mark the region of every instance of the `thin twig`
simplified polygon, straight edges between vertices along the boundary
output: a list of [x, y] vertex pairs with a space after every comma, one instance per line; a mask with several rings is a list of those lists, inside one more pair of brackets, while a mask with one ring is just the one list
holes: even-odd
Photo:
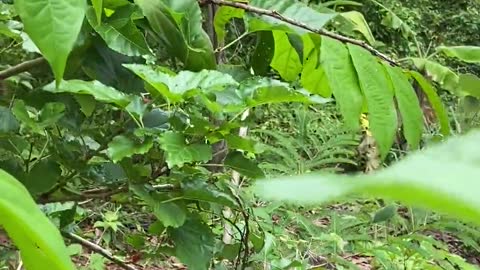
[[[129, 191], [129, 187], [126, 185], [121, 187], [112, 189], [113, 188], [102, 188], [85, 191], [81, 193], [70, 196], [62, 197], [58, 198], [40, 197], [37, 201], [38, 203], [43, 204], [57, 202], [78, 202], [95, 199], [100, 200], [109, 200], [113, 196], [119, 194], [124, 193]], [[159, 184], [157, 185], [153, 185], [152, 187], [154, 190], [164, 192], [173, 191], [179, 188], [175, 185], [169, 184]]]
[[361, 47], [365, 49], [374, 55], [379, 57], [394, 66], [400, 65], [394, 60], [388, 56], [377, 50], [363, 41], [358, 40], [337, 34], [333, 32], [328, 31], [324, 29], [317, 29], [310, 26], [302, 22], [297, 21], [291, 18], [285, 16], [274, 10], [269, 10], [261, 8], [256, 7], [245, 3], [239, 2], [235, 2], [223, 0], [207, 0], [211, 3], [222, 6], [228, 6], [241, 9], [255, 14], [268, 16], [290, 24], [306, 30], [320, 35], [329, 37], [345, 43], [350, 43]]
[[98, 245], [87, 240], [79, 236], [72, 233], [68, 233], [64, 232], [63, 235], [67, 238], [77, 243], [94, 252], [99, 254], [113, 262], [122, 268], [128, 270], [136, 270], [138, 269], [134, 267], [119, 259], [115, 257], [107, 250]]
[[36, 59], [26, 61], [12, 67], [6, 69], [2, 71], [0, 71], [0, 80], [3, 80], [12, 76], [14, 76], [21, 73], [29, 70], [34, 67], [44, 63], [46, 62], [46, 59], [42, 57], [38, 57], [40, 58], [34, 58]]

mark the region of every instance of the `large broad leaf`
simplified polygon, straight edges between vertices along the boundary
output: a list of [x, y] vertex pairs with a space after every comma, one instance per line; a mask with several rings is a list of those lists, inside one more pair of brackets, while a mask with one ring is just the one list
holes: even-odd
[[421, 58], [411, 58], [417, 68], [421, 70], [425, 70], [426, 74], [435, 82], [439, 83], [442, 88], [449, 91], [453, 93], [457, 93], [459, 79], [458, 75], [449, 68], [440, 64], [437, 62], [431, 61], [427, 59]]
[[394, 91], [398, 106], [402, 119], [404, 135], [411, 149], [417, 149], [423, 133], [423, 116], [419, 101], [412, 86], [407, 77], [399, 67], [392, 67], [385, 63], [384, 65], [390, 78], [391, 84]]
[[22, 181], [25, 186], [30, 192], [31, 194], [38, 195], [48, 191], [57, 183], [61, 176], [62, 171], [59, 164], [52, 160], [43, 160], [34, 164], [34, 165], [30, 170], [26, 178]]
[[191, 180], [182, 182], [182, 197], [188, 200], [195, 200], [205, 202], [215, 203], [226, 206], [231, 207], [237, 207], [238, 205], [233, 197], [219, 190], [214, 186], [205, 181], [201, 180]]
[[437, 51], [441, 52], [450, 57], [454, 57], [468, 63], [480, 63], [480, 47], [476, 46], [454, 46], [450, 47], [444, 46], [439, 46], [438, 48], [437, 46]]
[[358, 129], [360, 116], [363, 104], [363, 99], [355, 70], [346, 47], [341, 43], [325, 36], [322, 40], [321, 45], [320, 62], [324, 69], [334, 96], [347, 125], [349, 127], [353, 129]]
[[15, 0], [15, 7], [23, 22], [25, 31], [30, 37], [50, 64], [55, 75], [57, 85], [63, 77], [68, 56], [72, 49], [79, 33], [84, 19], [86, 7], [86, 0], [39, 0], [35, 1], [29, 0]]
[[204, 69], [215, 69], [216, 65], [212, 44], [207, 34], [202, 27], [202, 16], [200, 7], [196, 0], [159, 0], [155, 1], [147, 0], [134, 0], [141, 7], [151, 26], [171, 55], [178, 58], [185, 64], [185, 68], [190, 70], [197, 71]]
[[288, 81], [292, 81], [296, 80], [300, 73], [302, 69], [302, 65], [301, 60], [298, 54], [295, 49], [290, 42], [288, 34], [282, 31], [273, 31], [274, 43], [274, 54], [273, 58], [271, 62], [271, 67], [278, 71], [280, 75], [284, 80]]
[[170, 168], [177, 166], [182, 167], [185, 163], [198, 162], [206, 162], [212, 159], [212, 149], [210, 145], [202, 144], [187, 144], [184, 137], [182, 133], [168, 132], [162, 135], [159, 139], [160, 146], [166, 153], [166, 160]]
[[[301, 2], [294, 0], [284, 0], [280, 1], [276, 0], [250, 0], [250, 5], [261, 8], [269, 10], [273, 10], [284, 16], [305, 24], [313, 28], [317, 29], [321, 29], [332, 19], [338, 14], [334, 13], [321, 13], [309, 7], [305, 4]], [[267, 22], [273, 25], [282, 25], [288, 24], [283, 21], [273, 18], [265, 16], [260, 17]], [[304, 29], [294, 26], [289, 25], [291, 28], [300, 33], [304, 33], [309, 32]]]
[[233, 19], [234, 18], [243, 18], [245, 11], [242, 9], [226, 6], [222, 6], [217, 9], [217, 10], [215, 14], [214, 21], [214, 26], [218, 42], [220, 43], [224, 41], [226, 34], [225, 27], [229, 21]]
[[149, 205], [152, 209], [153, 213], [160, 222], [166, 227], [170, 227], [177, 228], [181, 226], [185, 223], [187, 216], [187, 210], [185, 205], [177, 201], [171, 201], [172, 199], [168, 195], [156, 193], [149, 192], [143, 185], [133, 185], [130, 187], [133, 191], [133, 192]]
[[357, 11], [350, 11], [346, 12], [340, 13], [341, 16], [349, 21], [352, 25], [352, 30], [361, 33], [370, 44], [374, 44], [375, 43], [375, 39], [372, 33], [370, 28], [367, 23], [363, 14]]
[[245, 176], [252, 178], [259, 178], [266, 177], [264, 173], [258, 166], [257, 162], [254, 161], [245, 157], [241, 152], [236, 151], [228, 154], [224, 162], [226, 166], [232, 169]]
[[92, 7], [87, 10], [87, 18], [90, 24], [111, 49], [128, 56], [137, 56], [149, 54], [149, 48], [142, 33], [137, 28], [132, 20], [130, 19], [125, 23], [121, 20], [105, 22], [98, 22], [96, 11]]
[[397, 131], [397, 116], [393, 98], [394, 93], [389, 86], [384, 69], [377, 59], [364, 49], [358, 46], [348, 44], [351, 57], [358, 75], [360, 87], [365, 96], [367, 105], [370, 125], [370, 129], [380, 150], [381, 157], [385, 158], [393, 144], [396, 131]]
[[189, 218], [183, 226], [179, 228], [171, 229], [167, 232], [174, 242], [175, 248], [175, 256], [188, 266], [188, 269], [195, 270], [207, 270], [210, 262], [213, 257], [214, 247], [214, 236], [209, 226], [202, 222], [200, 218]]
[[459, 94], [462, 96], [469, 95], [478, 98], [480, 98], [480, 78], [473, 74], [462, 74], [460, 75], [459, 76]]
[[148, 152], [153, 146], [153, 141], [148, 139], [143, 142], [137, 142], [123, 135], [118, 135], [108, 144], [108, 148], [107, 152], [112, 161], [116, 162], [120, 161], [124, 158], [133, 156], [135, 154], [144, 154]]
[[50, 92], [57, 93], [69, 93], [74, 94], [89, 95], [94, 97], [97, 101], [114, 104], [122, 108], [124, 108], [132, 101], [131, 97], [111, 87], [103, 85], [103, 84], [97, 81], [67, 80], [69, 81], [62, 81], [57, 89], [53, 83], [46, 85], [43, 89]]
[[125, 66], [136, 74], [150, 85], [168, 101], [172, 103], [183, 101], [183, 94], [190, 90], [215, 91], [221, 90], [226, 86], [230, 85], [235, 86], [239, 84], [230, 75], [212, 70], [203, 70], [199, 72], [183, 71], [179, 72], [177, 75], [173, 75], [160, 70], [145, 65], [135, 64], [126, 64]]
[[419, 73], [415, 71], [410, 71], [410, 75], [418, 82], [423, 91], [426, 95], [435, 113], [440, 125], [440, 132], [445, 136], [450, 136], [450, 127], [449, 122], [448, 115], [441, 99], [432, 85]]
[[[70, 260], [67, 249], [58, 230], [40, 210], [25, 188], [13, 177], [0, 169], [0, 190], [2, 190], [2, 196], [0, 196], [0, 224], [6, 231], [15, 244], [20, 250], [24, 266], [29, 270], [42, 270], [46, 269], [59, 270], [71, 270], [76, 269]], [[43, 180], [39, 177], [38, 181]]]
[[479, 162], [480, 132], [476, 131], [466, 135], [454, 138], [425, 150], [417, 152], [394, 165], [371, 175], [345, 176], [326, 174], [314, 175], [259, 181], [255, 185], [256, 193], [266, 199], [281, 200], [304, 204], [323, 203], [341, 197], [345, 198], [350, 197], [354, 194], [372, 197], [382, 197], [401, 201], [411, 205], [429, 208], [436, 211], [449, 214], [466, 221], [471, 221], [480, 225], [480, 199], [478, 195], [480, 170]]
[[313, 40], [320, 37], [308, 34], [302, 36], [303, 42], [303, 67], [301, 75], [301, 83], [303, 87], [313, 94], [317, 94], [323, 97], [331, 97], [332, 94], [324, 68], [319, 63], [320, 60], [319, 55], [319, 49]]

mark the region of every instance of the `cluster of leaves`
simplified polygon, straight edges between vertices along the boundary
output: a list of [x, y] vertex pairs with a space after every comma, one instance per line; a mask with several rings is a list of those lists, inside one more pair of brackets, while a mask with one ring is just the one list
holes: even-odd
[[[386, 158], [400, 126], [411, 149], [417, 149], [423, 132], [422, 110], [411, 81], [418, 82], [435, 112], [443, 135], [450, 135], [450, 129], [445, 110], [435, 90], [420, 73], [392, 65], [373, 55], [368, 43], [374, 45], [375, 41], [363, 16], [355, 11], [339, 12], [327, 3], [311, 7], [295, 0], [251, 0], [249, 5], [269, 12], [250, 13], [231, 2], [218, 8], [212, 22], [216, 35], [214, 41], [203, 27], [203, 11], [197, 0], [130, 0], [53, 0], [47, 1], [15, 0], [14, 5], [1, 3], [0, 34], [14, 44], [21, 44], [28, 53], [41, 54], [51, 68], [54, 78], [47, 72], [33, 78], [16, 74], [6, 79], [0, 102], [0, 186], [5, 183], [5, 189], [19, 198], [1, 197], [0, 210], [14, 218], [1, 223], [19, 248], [28, 269], [73, 269], [64, 245], [53, 226], [36, 210], [31, 195], [37, 202], [74, 201], [101, 199], [145, 207], [151, 222], [150, 231], [162, 239], [161, 250], [165, 255], [175, 256], [191, 269], [206, 269], [213, 264], [227, 258], [244, 267], [263, 258], [249, 255], [270, 249], [264, 227], [250, 220], [252, 201], [251, 193], [231, 184], [228, 174], [211, 169], [217, 167], [235, 170], [247, 179], [263, 178], [265, 174], [252, 157], [262, 150], [255, 141], [238, 135], [239, 128], [244, 124], [239, 116], [253, 108], [280, 103], [324, 104], [335, 99], [348, 134], [358, 132], [360, 115], [367, 112], [371, 131], [379, 147], [381, 158]], [[315, 137], [305, 136], [283, 154], [287, 167], [306, 156], [311, 159], [296, 171], [302, 173], [321, 168], [329, 162], [350, 163], [342, 155], [350, 155], [343, 147], [352, 145], [356, 140], [332, 141], [322, 149], [306, 148], [296, 151], [308, 143], [324, 144]], [[227, 65], [216, 62], [216, 51], [228, 48], [214, 48], [213, 44], [223, 44], [232, 19], [240, 19], [247, 35], [255, 37], [256, 45], [247, 57], [248, 61]], [[352, 185], [351, 181], [341, 178], [331, 187], [335, 194], [368, 190], [374, 195], [394, 194], [399, 187], [409, 188], [397, 180], [378, 186], [378, 180], [364, 180], [362, 185]], [[310, 201], [315, 194], [308, 181], [294, 183], [284, 181], [266, 189], [260, 194], [286, 196], [293, 188], [306, 193], [299, 196]], [[305, 30], [304, 24], [317, 30], [330, 26], [342, 33], [364, 39], [366, 43], [344, 43], [336, 39]], [[419, 178], [408, 178], [417, 193], [399, 193], [393, 198], [408, 199], [414, 202], [429, 195]], [[453, 200], [449, 212], [464, 207], [460, 217], [477, 218], [478, 214], [470, 201]], [[216, 218], [235, 227], [234, 243], [223, 243], [217, 236], [223, 232]], [[62, 216], [59, 228], [65, 231], [73, 230], [75, 204]], [[118, 229], [117, 218], [111, 214], [96, 227]], [[464, 48], [444, 47], [442, 51], [465, 60]], [[210, 162], [223, 152], [229, 152], [219, 164]], [[379, 179], [391, 179], [400, 169], [383, 175]], [[234, 218], [224, 217], [224, 207], [234, 212]], [[213, 146], [226, 141], [227, 149], [218, 150]], [[426, 200], [428, 206], [438, 206], [438, 200]], [[295, 20], [296, 26], [285, 22], [284, 16]], [[274, 147], [263, 147], [264, 151], [279, 153]], [[466, 193], [466, 199], [472, 199], [468, 190], [452, 190]], [[446, 184], [449, 174], [445, 172], [442, 184]], [[279, 145], [286, 137], [276, 136]], [[280, 79], [269, 76], [273, 70]], [[10, 174], [23, 183], [26, 191]]]

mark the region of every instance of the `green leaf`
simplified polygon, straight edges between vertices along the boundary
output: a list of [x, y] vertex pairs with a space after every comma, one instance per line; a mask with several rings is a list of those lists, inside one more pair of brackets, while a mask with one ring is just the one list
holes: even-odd
[[331, 97], [332, 91], [328, 83], [328, 79], [325, 72], [323, 66], [319, 65], [319, 51], [316, 47], [310, 35], [303, 35], [304, 50], [303, 54], [304, 56], [303, 63], [303, 67], [301, 75], [301, 83], [303, 87], [307, 89], [310, 93], [314, 94], [318, 94], [324, 97]]
[[296, 80], [300, 73], [302, 69], [302, 65], [301, 60], [297, 52], [290, 42], [289, 38], [287, 33], [280, 31], [273, 31], [274, 43], [275, 43], [274, 54], [271, 64], [272, 68], [279, 72], [280, 76], [287, 81], [292, 81]]
[[451, 132], [449, 122], [448, 115], [444, 106], [441, 99], [432, 85], [419, 73], [415, 71], [409, 71], [410, 75], [418, 82], [423, 91], [426, 95], [435, 113], [440, 125], [440, 132], [445, 136], [449, 136]]
[[447, 56], [456, 58], [462, 61], [469, 63], [480, 63], [480, 47], [476, 46], [453, 46], [449, 47], [445, 46], [439, 46], [436, 51], [444, 53]]
[[376, 42], [374, 37], [369, 26], [364, 17], [363, 14], [357, 11], [347, 11], [349, 12], [344, 12], [340, 13], [340, 15], [350, 21], [353, 25], [353, 31], [356, 31], [362, 34], [368, 42], [369, 44], [373, 44]]
[[226, 6], [222, 6], [217, 9], [217, 10], [215, 14], [214, 21], [214, 26], [218, 42], [220, 43], [224, 41], [226, 34], [225, 27], [229, 21], [233, 19], [234, 18], [243, 18], [245, 11], [242, 9]]
[[101, 23], [97, 20], [95, 12], [97, 12], [92, 8], [87, 9], [87, 18], [90, 24], [112, 50], [113, 50], [128, 56], [137, 56], [146, 55], [150, 53], [148, 46], [142, 33], [138, 30], [133, 21], [130, 18], [127, 23], [123, 23], [123, 20], [112, 21]]
[[20, 126], [18, 122], [12, 113], [10, 109], [6, 107], [0, 106], [0, 134], [5, 133], [15, 132], [19, 130]]
[[185, 163], [198, 162], [206, 162], [212, 159], [212, 150], [210, 145], [202, 144], [186, 144], [185, 138], [183, 134], [174, 132], [166, 132], [158, 139], [161, 147], [166, 153], [166, 160], [170, 168], [177, 166], [182, 167]]
[[106, 103], [112, 103], [122, 108], [124, 108], [131, 102], [131, 98], [123, 93], [111, 87], [105, 85], [97, 81], [67, 80], [69, 81], [62, 81], [57, 89], [53, 83], [46, 85], [43, 89], [46, 91], [56, 93], [67, 93], [83, 95], [89, 95], [94, 97], [98, 101]]
[[467, 95], [474, 96], [472, 97], [480, 98], [480, 78], [473, 74], [463, 74], [459, 75], [459, 91], [462, 96]]
[[254, 161], [246, 158], [241, 152], [236, 151], [234, 152], [230, 152], [227, 156], [225, 160], [224, 165], [236, 171], [242, 175], [246, 176], [252, 179], [265, 177], [264, 172], [259, 168], [257, 163]]
[[154, 69], [146, 65], [134, 64], [125, 64], [124, 66], [132, 71], [154, 88], [171, 103], [181, 102], [183, 99], [183, 94], [190, 90], [215, 91], [221, 90], [230, 85], [235, 86], [239, 84], [230, 75], [213, 70], [203, 70], [199, 72], [183, 71], [180, 72], [176, 75], [172, 75], [157, 69]]
[[323, 67], [331, 89], [347, 126], [354, 130], [359, 129], [359, 121], [362, 110], [363, 103], [363, 99], [355, 70], [347, 49], [342, 43], [327, 37], [322, 37], [320, 59], [319, 61]]
[[348, 47], [358, 76], [360, 87], [365, 97], [368, 109], [369, 127], [375, 140], [378, 145], [382, 159], [385, 158], [393, 144], [395, 135], [397, 131], [397, 116], [393, 98], [394, 93], [390, 88], [386, 76], [385, 71], [377, 59], [364, 49], [358, 46], [349, 44]]
[[58, 230], [42, 212], [23, 185], [10, 175], [0, 169], [0, 190], [2, 190], [2, 196], [0, 196], [0, 213], [2, 217], [0, 224], [5, 230], [14, 243], [20, 250], [23, 262], [26, 269], [31, 270], [42, 270], [46, 269], [59, 270], [71, 270], [76, 269], [70, 260], [68, 251]]
[[24, 30], [30, 37], [50, 64], [54, 73], [57, 85], [62, 80], [68, 56], [73, 48], [81, 29], [85, 14], [86, 6], [86, 0], [39, 0], [35, 1], [27, 0], [14, 0], [15, 8], [21, 19], [24, 25]]
[[101, 21], [102, 21], [103, 5], [103, 0], [91, 0], [93, 8], [95, 13], [96, 21], [97, 22], [96, 26], [100, 25]]
[[272, 31], [261, 31], [257, 33], [257, 34], [255, 50], [250, 58], [250, 64], [251, 68], [255, 71], [255, 75], [259, 75], [266, 76], [270, 69], [270, 64], [274, 54], [274, 48], [275, 44]]
[[418, 98], [408, 78], [399, 67], [392, 67], [384, 62], [384, 67], [386, 68], [392, 87], [394, 90], [398, 106], [402, 119], [404, 135], [411, 149], [418, 149], [423, 132], [423, 115]]
[[80, 110], [84, 113], [85, 116], [90, 117], [93, 113], [96, 107], [96, 103], [95, 99], [91, 96], [83, 95], [74, 95], [74, 97], [77, 102], [80, 106]]
[[328, 174], [313, 174], [296, 177], [290, 177], [267, 180], [257, 181], [254, 187], [255, 192], [264, 199], [275, 200], [304, 204], [317, 204], [358, 195], [370, 197], [381, 197], [405, 203], [409, 205], [425, 208], [451, 215], [462, 220], [480, 224], [480, 198], [478, 194], [480, 183], [477, 179], [480, 174], [480, 167], [477, 163], [480, 159], [479, 145], [480, 139], [480, 131], [475, 131], [459, 137], [453, 137], [446, 141], [435, 145], [423, 151], [416, 152], [395, 164], [389, 167], [369, 175], [347, 176]]
[[188, 269], [195, 270], [205, 270], [209, 269], [208, 265], [213, 257], [214, 247], [214, 236], [209, 227], [198, 218], [189, 218], [185, 224], [181, 228], [170, 229], [168, 232], [175, 245], [175, 255], [182, 262], [188, 266]]
[[38, 195], [48, 191], [57, 183], [60, 178], [62, 171], [59, 164], [53, 161], [49, 160], [43, 160], [38, 162], [32, 167], [23, 183], [30, 193], [34, 195]]
[[202, 27], [202, 14], [197, 0], [166, 0], [162, 1], [140, 0], [135, 0], [135, 3], [140, 6], [144, 14], [148, 20], [153, 30], [166, 48], [170, 55], [177, 58], [184, 63], [186, 69], [194, 71], [199, 71], [203, 69], [216, 69], [216, 63], [212, 44], [207, 34]]
[[256, 146], [256, 142], [250, 139], [245, 138], [238, 136], [240, 135], [233, 134], [229, 134], [224, 137], [227, 143], [227, 144], [230, 149], [234, 149], [241, 150], [253, 153], [257, 152]]
[[171, 199], [168, 195], [148, 192], [142, 185], [132, 185], [131, 188], [133, 192], [149, 205], [152, 209], [153, 213], [160, 222], [166, 227], [170, 227], [177, 228], [181, 226], [185, 223], [187, 216], [187, 210], [185, 205], [181, 204], [176, 201], [171, 201]]
[[41, 127], [46, 127], [54, 124], [64, 116], [65, 108], [65, 104], [56, 102], [48, 102], [50, 103], [46, 103], [39, 113], [38, 119], [40, 123]]
[[120, 161], [124, 158], [133, 156], [135, 154], [144, 154], [148, 152], [153, 146], [153, 140], [147, 139], [142, 142], [136, 142], [129, 138], [123, 135], [118, 135], [108, 144], [108, 148], [107, 153], [114, 163]]
[[391, 204], [389, 205], [384, 207], [375, 213], [372, 223], [378, 223], [387, 221], [393, 218], [397, 213], [397, 207], [395, 204]]
[[440, 64], [437, 62], [432, 61], [422, 58], [412, 58], [413, 61], [416, 67], [421, 70], [425, 70], [426, 74], [435, 82], [439, 83], [442, 88], [449, 91], [453, 93], [457, 93], [457, 89], [459, 80], [458, 75], [449, 68]]
[[236, 201], [232, 197], [227, 194], [222, 192], [212, 185], [202, 180], [196, 180], [190, 181], [191, 180], [182, 182], [183, 198], [189, 200], [195, 200], [204, 202], [217, 203], [221, 205], [226, 206], [233, 208], [238, 206]]
[[[284, 16], [305, 24], [314, 29], [321, 29], [337, 15], [336, 13], [321, 13], [309, 7], [304, 3], [294, 0], [285, 0], [281, 1], [275, 0], [251, 0], [249, 4], [253, 6], [269, 10], [273, 10], [278, 13]], [[308, 32], [304, 29], [291, 25], [281, 20], [280, 20], [266, 16], [261, 16], [262, 20], [266, 21], [272, 25], [287, 25], [296, 31], [302, 34]]]

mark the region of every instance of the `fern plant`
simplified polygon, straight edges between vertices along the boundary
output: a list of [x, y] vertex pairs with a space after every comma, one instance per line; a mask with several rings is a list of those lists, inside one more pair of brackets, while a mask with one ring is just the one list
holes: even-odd
[[271, 108], [267, 115], [280, 115], [284, 116], [280, 121], [275, 118], [271, 118], [270, 122], [264, 123], [261, 129], [252, 129], [252, 134], [260, 138], [263, 143], [260, 148], [264, 151], [259, 157], [262, 168], [271, 174], [300, 174], [318, 170], [340, 171], [348, 167], [357, 166], [356, 157], [356, 148], [359, 143], [360, 135], [349, 132], [343, 126], [340, 120], [333, 117], [333, 110], [318, 110], [313, 107], [306, 107], [302, 105], [292, 106], [285, 105], [280, 107]]

